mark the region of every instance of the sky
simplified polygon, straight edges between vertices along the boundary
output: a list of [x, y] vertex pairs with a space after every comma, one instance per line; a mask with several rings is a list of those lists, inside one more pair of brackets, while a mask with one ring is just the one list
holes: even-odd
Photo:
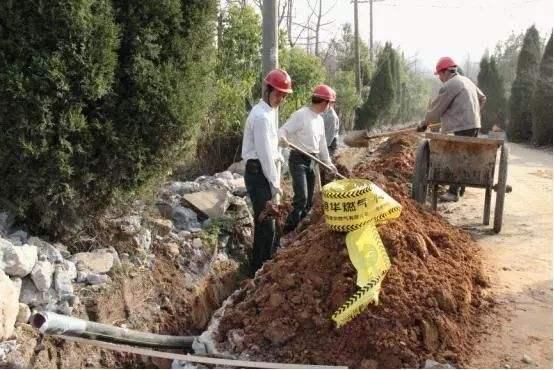
[[[462, 65], [469, 56], [473, 61], [478, 62], [487, 48], [492, 51], [497, 42], [508, 38], [511, 32], [522, 32], [534, 23], [542, 37], [549, 35], [553, 25], [553, 0], [374, 0], [374, 42], [392, 41], [394, 47], [400, 47], [409, 58], [417, 57], [422, 69], [432, 69], [440, 56], [450, 56]], [[334, 20], [333, 24], [326, 26], [324, 38], [329, 39], [340, 34], [341, 23], [353, 23], [353, 6], [351, 0], [323, 0], [323, 10], [330, 10], [324, 21]], [[359, 9], [360, 36], [367, 42], [369, 38], [369, 3], [360, 3]], [[305, 18], [311, 11], [304, 0], [295, 0], [295, 15], [298, 20]], [[317, 1], [311, 0], [312, 5]]]

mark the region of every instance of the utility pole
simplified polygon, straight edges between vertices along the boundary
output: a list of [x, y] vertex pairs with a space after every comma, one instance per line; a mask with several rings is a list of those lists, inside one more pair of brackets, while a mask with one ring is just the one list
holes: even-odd
[[369, 48], [369, 52], [370, 62], [373, 63], [373, 0], [369, 0], [370, 21], [370, 33]]
[[355, 68], [356, 88], [357, 94], [360, 95], [361, 91], [361, 68], [360, 64], [359, 45], [359, 37], [358, 14], [358, 0], [354, 0], [354, 33], [355, 63]]
[[263, 10], [262, 14], [263, 18], [263, 39], [262, 52], [263, 56], [262, 63], [262, 75], [264, 76], [273, 69], [278, 67], [278, 36], [277, 19], [278, 15], [277, 4], [277, 0], [263, 0]]

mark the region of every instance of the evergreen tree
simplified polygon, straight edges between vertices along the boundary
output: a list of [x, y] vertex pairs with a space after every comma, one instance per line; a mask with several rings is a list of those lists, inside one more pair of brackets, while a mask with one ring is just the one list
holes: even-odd
[[552, 104], [553, 98], [553, 44], [552, 33], [547, 44], [541, 61], [539, 75], [537, 81], [532, 103], [533, 129], [532, 142], [538, 145], [552, 144], [553, 126]]
[[377, 69], [371, 81], [368, 97], [362, 106], [358, 109], [355, 126], [356, 129], [367, 129], [372, 126], [380, 124], [389, 117], [390, 110], [394, 103], [395, 95], [395, 83], [393, 77], [391, 58], [391, 53], [392, 49], [391, 45], [387, 43], [385, 47], [381, 52], [377, 60]]
[[508, 135], [512, 141], [527, 141], [531, 139], [532, 133], [532, 124], [531, 101], [539, 69], [540, 55], [540, 40], [539, 35], [535, 27], [531, 26], [527, 31], [524, 40], [518, 59], [516, 79], [514, 80], [511, 91], [510, 102], [510, 115], [508, 129]]
[[484, 127], [486, 132], [489, 130], [495, 125], [505, 130], [505, 124], [507, 113], [507, 102], [506, 98], [505, 85], [501, 75], [498, 69], [498, 66], [495, 57], [491, 57], [489, 65], [488, 89], [485, 93], [487, 96], [487, 101], [484, 108], [483, 113], [486, 122]]
[[481, 60], [480, 65], [480, 70], [478, 74], [478, 86], [488, 98], [484, 108], [481, 112], [481, 131], [486, 133], [495, 125], [502, 128], [504, 127], [506, 104], [505, 93], [502, 79], [498, 70], [496, 60], [493, 56], [489, 58], [486, 53]]

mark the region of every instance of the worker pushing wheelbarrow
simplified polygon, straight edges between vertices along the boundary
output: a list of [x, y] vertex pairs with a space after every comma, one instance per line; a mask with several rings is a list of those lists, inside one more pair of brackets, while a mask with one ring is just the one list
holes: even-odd
[[[458, 74], [456, 63], [450, 57], [443, 57], [437, 63], [435, 73], [443, 83], [438, 95], [432, 103], [424, 119], [418, 127], [418, 131], [425, 131], [431, 122], [441, 121], [441, 134], [426, 133], [426, 140], [418, 147], [412, 187], [412, 195], [415, 200], [422, 203], [426, 201], [428, 188], [432, 188], [432, 205], [435, 210], [437, 206], [439, 185], [449, 185], [448, 192], [441, 197], [442, 201], [458, 201], [466, 186], [486, 189], [483, 220], [484, 225], [489, 225], [491, 196], [493, 189], [497, 192], [494, 223], [494, 231], [499, 232], [501, 228], [505, 192], [511, 190], [507, 185], [508, 147], [503, 140], [478, 138], [481, 122], [480, 112], [486, 101], [485, 95], [471, 80]], [[498, 168], [498, 182], [494, 184], [497, 151], [500, 150], [500, 162]], [[443, 135], [452, 133], [455, 135]]]

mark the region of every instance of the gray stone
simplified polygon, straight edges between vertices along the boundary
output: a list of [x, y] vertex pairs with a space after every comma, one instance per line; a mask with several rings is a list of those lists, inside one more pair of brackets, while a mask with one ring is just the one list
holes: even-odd
[[31, 278], [36, 287], [40, 291], [47, 291], [51, 287], [53, 274], [54, 270], [52, 264], [46, 260], [47, 261], [38, 261], [33, 268], [31, 274]]
[[52, 288], [45, 292], [39, 291], [35, 285], [30, 277], [25, 277], [22, 281], [21, 291], [19, 297], [19, 302], [24, 303], [32, 307], [40, 306], [47, 303], [55, 298], [56, 294], [55, 290]]
[[61, 254], [63, 258], [67, 259], [71, 257], [71, 254], [66, 246], [60, 243], [55, 243], [54, 246]]
[[429, 359], [425, 360], [424, 369], [454, 369], [454, 367], [448, 363], [440, 363], [436, 361]]
[[110, 222], [112, 227], [116, 228], [123, 234], [128, 236], [132, 236], [138, 234], [141, 230], [141, 217], [137, 215], [128, 215], [123, 217], [115, 219]]
[[156, 206], [161, 216], [166, 219], [171, 219], [173, 210], [173, 206], [170, 202], [162, 201], [161, 200], [156, 202]]
[[152, 242], [152, 238], [150, 230], [146, 229], [142, 229], [138, 234], [133, 237], [133, 240], [137, 248], [142, 250], [147, 251], [150, 249]]
[[245, 172], [245, 162], [241, 161], [237, 162], [236, 162], [229, 166], [227, 170], [232, 173], [238, 174], [244, 176]]
[[20, 246], [26, 244], [28, 239], [28, 233], [22, 230], [18, 230], [13, 233], [9, 235], [8, 239], [15, 245]]
[[76, 264], [73, 262], [69, 260], [62, 260], [61, 265], [66, 272], [67, 272], [69, 277], [72, 281], [76, 279], [77, 277], [77, 271]]
[[171, 220], [165, 219], [153, 219], [150, 221], [157, 234], [158, 235], [163, 236], [167, 236], [171, 231], [173, 227], [173, 224]]
[[5, 273], [0, 269], [0, 290], [1, 294], [0, 305], [0, 342], [8, 339], [13, 335], [14, 327], [19, 310], [18, 300], [19, 292], [17, 288]]
[[12, 365], [8, 360], [11, 354], [15, 353], [17, 350], [17, 344], [16, 340], [11, 340], [1, 341], [1, 336], [0, 339], [0, 368], [18, 368]]
[[190, 228], [200, 228], [201, 225], [198, 221], [197, 215], [192, 209], [180, 206], [178, 206], [173, 209], [172, 218], [176, 228], [183, 230], [190, 230]]
[[114, 262], [114, 258], [112, 253], [94, 251], [92, 252], [83, 252], [73, 255], [71, 261], [74, 262], [78, 270], [82, 270], [82, 269], [97, 273], [106, 273], [110, 271], [113, 266]]
[[3, 269], [8, 275], [13, 276], [23, 277], [29, 274], [32, 270], [38, 258], [37, 255], [37, 247], [26, 244], [22, 246], [14, 246], [10, 243], [5, 243], [5, 239], [4, 242], [0, 243], [0, 248], [2, 251], [0, 254], [3, 258], [3, 264], [2, 262]]
[[190, 239], [192, 235], [192, 232], [187, 230], [183, 230], [178, 233], [178, 238], [183, 239]]
[[18, 314], [16, 319], [16, 323], [28, 323], [31, 315], [31, 311], [28, 305], [27, 305], [23, 303], [19, 303], [19, 307]]
[[63, 259], [62, 253], [55, 247], [51, 244], [37, 237], [33, 236], [28, 239], [27, 244], [37, 246], [37, 251], [39, 258], [45, 256], [48, 261], [53, 264], [62, 261]]
[[87, 270], [77, 271], [77, 276], [75, 281], [78, 283], [86, 283], [87, 281], [88, 275], [91, 273]]
[[172, 183], [169, 187], [170, 191], [174, 193], [176, 193], [180, 195], [192, 193], [199, 191], [200, 191], [200, 186], [198, 183], [189, 181], [183, 182], [177, 181]]
[[89, 275], [88, 273], [86, 280], [88, 284], [93, 285], [97, 285], [106, 283], [110, 281], [110, 280], [109, 276], [104, 274], [90, 273]]
[[0, 213], [0, 236], [2, 235], [6, 235], [13, 224], [14, 220], [14, 218], [12, 214], [5, 211], [1, 212]]
[[215, 177], [218, 178], [226, 180], [233, 180], [234, 178], [233, 174], [229, 170], [218, 173], [215, 174]]
[[108, 253], [112, 254], [113, 258], [114, 261], [113, 266], [117, 266], [116, 267], [121, 265], [121, 261], [119, 257], [119, 255], [117, 251], [114, 247], [110, 247], [106, 248], [103, 248], [94, 250], [93, 252], [98, 253]]
[[203, 244], [201, 239], [199, 238], [195, 238], [194, 240], [193, 238], [192, 244], [193, 248], [199, 249], [200, 247], [201, 249]]
[[62, 265], [58, 265], [55, 267], [54, 282], [54, 286], [57, 293], [59, 297], [63, 298], [64, 297], [73, 295], [74, 289], [73, 291], [72, 279], [70, 274]]

